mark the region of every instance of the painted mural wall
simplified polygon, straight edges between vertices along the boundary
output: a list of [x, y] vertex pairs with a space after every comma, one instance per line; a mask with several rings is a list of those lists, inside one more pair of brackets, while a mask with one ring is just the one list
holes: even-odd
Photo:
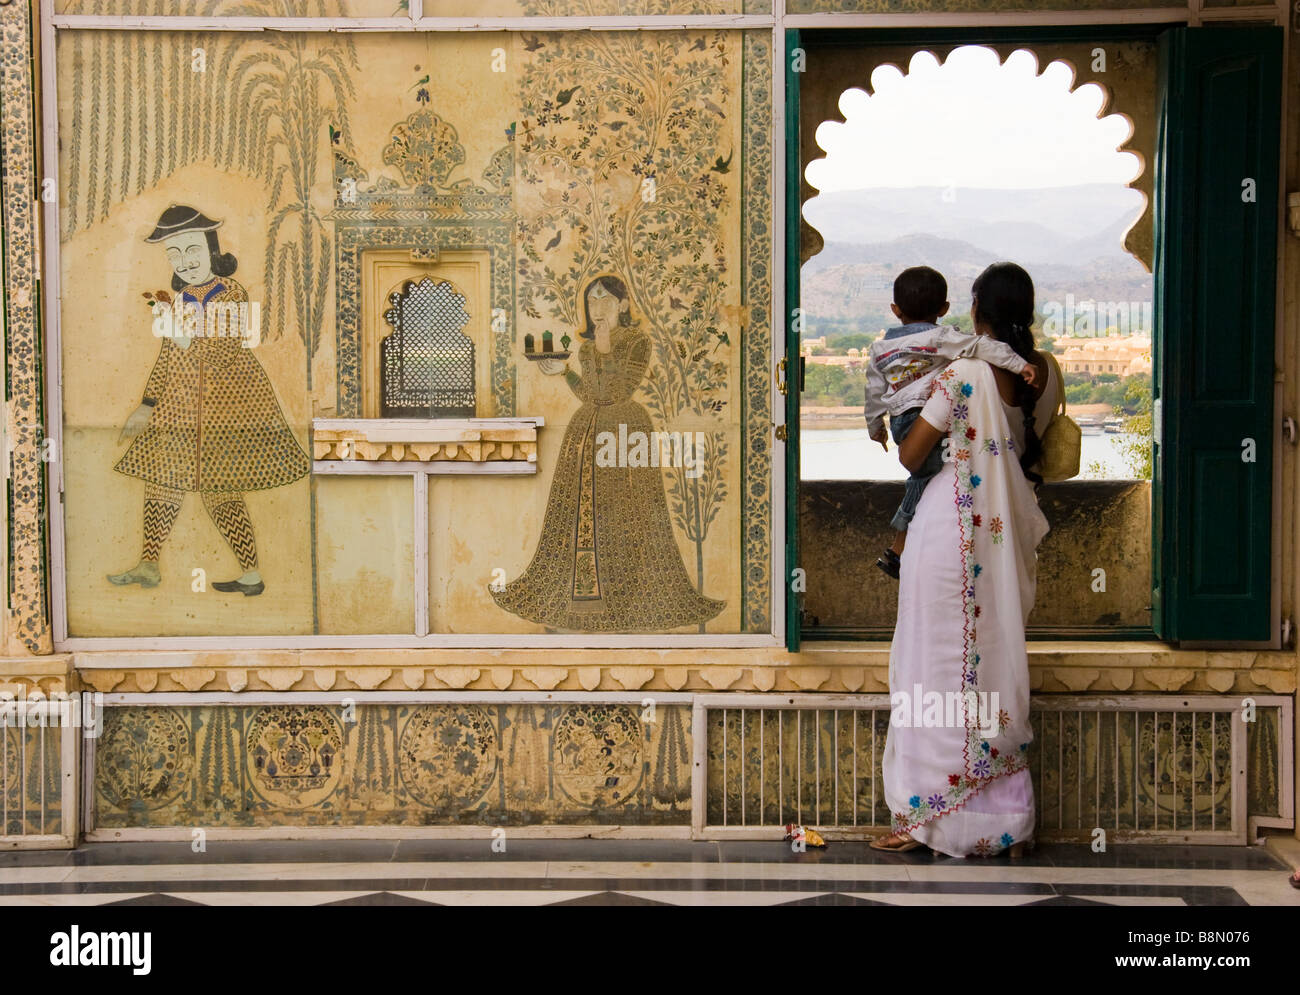
[[770, 491], [770, 35], [764, 32], [328, 35], [60, 31], [58, 46], [63, 379], [69, 630], [71, 636], [411, 633], [415, 621], [412, 477], [326, 476], [312, 470], [312, 418], [376, 418], [400, 412], [395, 385], [424, 376], [412, 355], [391, 349], [404, 320], [472, 345], [472, 374], [457, 411], [478, 417], [541, 417], [535, 476], [435, 475], [427, 492], [431, 632], [737, 632], [769, 629]]

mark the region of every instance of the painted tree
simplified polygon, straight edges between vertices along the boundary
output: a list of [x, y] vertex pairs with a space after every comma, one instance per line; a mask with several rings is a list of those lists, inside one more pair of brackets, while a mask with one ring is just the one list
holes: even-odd
[[664, 429], [712, 422], [718, 428], [705, 432], [700, 474], [679, 465], [668, 473], [668, 492], [674, 522], [696, 548], [697, 588], [703, 590], [703, 551], [708, 532], [728, 496], [724, 475], [728, 446], [722, 424], [729, 338], [723, 323], [727, 267], [722, 220], [735, 151], [727, 126], [729, 39], [725, 33], [590, 33], [550, 36], [533, 55], [521, 79], [520, 183], [530, 187], [518, 226], [522, 312], [540, 320], [544, 311], [574, 329], [583, 327], [581, 289], [602, 271], [619, 273], [629, 289], [632, 307], [653, 342], [654, 361], [641, 387], [647, 406]]

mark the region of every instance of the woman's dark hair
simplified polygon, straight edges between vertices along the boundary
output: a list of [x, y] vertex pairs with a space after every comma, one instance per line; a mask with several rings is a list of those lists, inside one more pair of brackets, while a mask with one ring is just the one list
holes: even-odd
[[[237, 267], [237, 259], [232, 253], [221, 253], [217, 233], [213, 228], [205, 232], [210, 254], [210, 267], [213, 275], [220, 277], [232, 276], [236, 271]], [[172, 290], [179, 292], [185, 290], [188, 285], [179, 275], [174, 274], [171, 282]]]
[[[972, 288], [976, 323], [988, 325], [996, 339], [1007, 344], [1027, 362], [1034, 362], [1034, 342], [1031, 328], [1034, 318], [1034, 289], [1031, 277], [1022, 267], [1009, 262], [991, 264], [974, 281]], [[1033, 388], [1022, 379], [1016, 378], [1015, 399], [1024, 416], [1025, 445], [1020, 457], [1020, 466], [1028, 479], [1041, 484], [1042, 478], [1030, 470], [1042, 457], [1042, 444], [1036, 432], [1034, 410], [1037, 399]]]
[[[582, 295], [583, 312], [585, 321], [585, 329], [579, 333], [581, 337], [590, 339], [594, 337], [595, 332], [594, 323], [589, 313], [588, 296], [592, 290], [598, 285], [621, 301], [629, 300], [629, 293], [623, 281], [617, 277], [610, 275], [604, 275], [593, 279], [584, 289]], [[631, 324], [631, 316], [630, 311], [620, 312], [618, 322], [620, 326], [626, 326]]]

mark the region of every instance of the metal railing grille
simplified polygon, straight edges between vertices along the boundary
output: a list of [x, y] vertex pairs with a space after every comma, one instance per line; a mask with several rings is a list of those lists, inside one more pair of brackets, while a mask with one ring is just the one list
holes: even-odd
[[[1099, 828], [1113, 841], [1246, 842], [1246, 726], [1237, 715], [1241, 699], [1196, 698], [1047, 696], [1035, 698], [1030, 709], [1034, 738], [1030, 753], [1040, 839], [1091, 840]], [[813, 695], [764, 700], [753, 694], [698, 697], [695, 704], [695, 736], [703, 738], [702, 760], [695, 772], [703, 781], [693, 825], [697, 836], [765, 835], [790, 822], [821, 828], [843, 838], [871, 835], [890, 826], [890, 813], [883, 794], [881, 766], [891, 706], [887, 695]]]
[[0, 714], [0, 849], [37, 848], [75, 845], [75, 769], [76, 729], [66, 722], [66, 708], [60, 722], [60, 709], [45, 702], [8, 701]]

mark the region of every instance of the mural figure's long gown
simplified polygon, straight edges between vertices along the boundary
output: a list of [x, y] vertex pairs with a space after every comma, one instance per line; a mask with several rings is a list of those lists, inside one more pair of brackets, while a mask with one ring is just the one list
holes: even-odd
[[609, 353], [601, 354], [589, 339], [579, 348], [580, 375], [567, 370], [566, 381], [582, 403], [565, 432], [546, 508], [541, 536], [531, 563], [521, 576], [492, 594], [498, 605], [518, 616], [559, 629], [591, 631], [665, 630], [701, 622], [716, 616], [726, 603], [703, 596], [695, 589], [685, 569], [669, 515], [661, 467], [597, 466], [598, 437], [607, 431], [617, 440], [622, 425], [627, 436], [654, 431], [648, 413], [631, 398], [647, 371], [651, 349], [650, 339], [634, 326], [619, 326], [611, 333]]

